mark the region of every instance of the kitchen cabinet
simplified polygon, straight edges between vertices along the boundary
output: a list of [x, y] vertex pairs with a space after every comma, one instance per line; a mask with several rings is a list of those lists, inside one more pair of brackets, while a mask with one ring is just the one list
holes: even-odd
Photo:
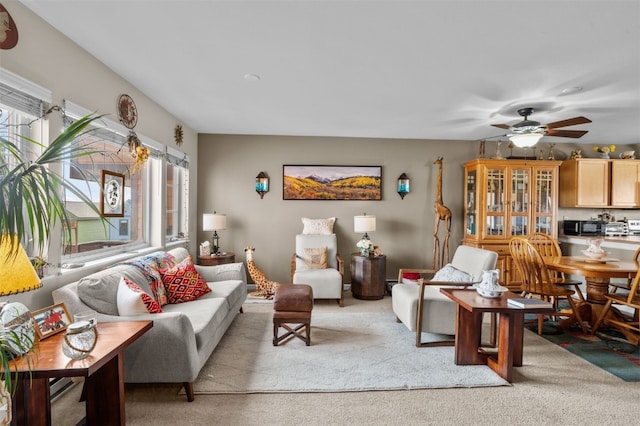
[[640, 162], [636, 160], [606, 159], [575, 159], [564, 161], [560, 168], [560, 190], [559, 207], [622, 208], [635, 208], [640, 207]]
[[628, 208], [635, 208], [640, 207], [640, 161], [634, 160], [611, 160], [611, 190], [610, 201], [612, 207]]
[[498, 255], [497, 267], [500, 271], [500, 284], [519, 291], [520, 281], [509, 252], [509, 239], [514, 236], [525, 236], [539, 231], [557, 238], [558, 177], [561, 161], [476, 159], [465, 163], [464, 218], [464, 231], [463, 244], [495, 251]]

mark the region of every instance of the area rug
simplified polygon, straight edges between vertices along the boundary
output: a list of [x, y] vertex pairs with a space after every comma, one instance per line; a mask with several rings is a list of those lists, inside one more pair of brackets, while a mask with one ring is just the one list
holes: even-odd
[[486, 366], [455, 366], [453, 347], [415, 348], [415, 334], [396, 321], [392, 313], [312, 313], [311, 347], [298, 338], [286, 340], [276, 347], [272, 346], [273, 330], [271, 312], [247, 312], [237, 316], [194, 383], [195, 394], [241, 393], [330, 392], [497, 386], [510, 385]]
[[[623, 341], [622, 335], [613, 330], [604, 330], [597, 332], [595, 336], [585, 335], [577, 325], [566, 330], [556, 327], [554, 322], [545, 322], [542, 337], [556, 344], [579, 357], [625, 381], [640, 382], [640, 348]], [[537, 324], [527, 324], [527, 328], [537, 333]]]

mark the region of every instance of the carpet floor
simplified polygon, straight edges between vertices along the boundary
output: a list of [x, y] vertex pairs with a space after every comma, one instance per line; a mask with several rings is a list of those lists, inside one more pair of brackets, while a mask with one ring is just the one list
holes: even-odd
[[393, 313], [324, 313], [316, 312], [312, 313], [311, 346], [307, 347], [301, 339], [289, 338], [276, 347], [272, 345], [273, 334], [272, 311], [268, 309], [256, 312], [246, 312], [236, 318], [194, 383], [195, 394], [291, 392], [331, 392], [492, 386], [509, 385], [487, 366], [456, 366], [452, 347], [416, 348], [414, 334], [395, 321]]
[[[278, 426], [286, 424], [303, 424], [307, 426], [359, 425], [376, 426], [400, 425], [404, 426], [515, 425], [537, 426], [543, 424], [586, 426], [608, 424], [623, 426], [637, 425], [637, 405], [640, 398], [640, 386], [633, 382], [625, 382], [530, 331], [526, 331], [523, 366], [515, 369], [512, 386], [501, 386], [472, 388], [418, 389], [401, 391], [226, 394], [198, 395], [190, 404], [184, 395], [177, 394], [181, 384], [129, 384], [125, 385], [126, 421], [129, 426], [162, 426], [214, 424], [236, 426]], [[81, 422], [85, 407], [83, 402], [79, 402], [82, 386], [75, 385], [54, 403], [52, 409], [52, 424], [58, 426], [74, 426]], [[345, 308], [338, 307], [335, 301], [318, 301], [314, 307], [314, 313], [391, 313], [391, 298], [387, 296], [382, 300], [364, 301], [353, 299], [350, 293], [345, 293]], [[245, 304], [245, 313], [264, 311], [269, 305]], [[304, 351], [308, 347], [296, 347]]]
[[[640, 347], [632, 345], [622, 340], [623, 336], [614, 330], [604, 329], [598, 331], [595, 336], [585, 335], [577, 325], [566, 330], [562, 330], [555, 326], [555, 322], [547, 321], [543, 329], [543, 337], [579, 357], [625, 381], [632, 382], [640, 382]], [[526, 327], [537, 333], [537, 324], [531, 324]]]

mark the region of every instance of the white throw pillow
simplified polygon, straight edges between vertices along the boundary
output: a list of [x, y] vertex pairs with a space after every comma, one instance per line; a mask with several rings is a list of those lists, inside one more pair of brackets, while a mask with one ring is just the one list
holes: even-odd
[[473, 277], [469, 274], [463, 271], [456, 268], [450, 264], [446, 264], [443, 268], [436, 272], [432, 279], [433, 281], [454, 282], [458, 282], [467, 283], [473, 281]]
[[119, 316], [130, 316], [141, 315], [151, 313], [158, 313], [162, 312], [160, 305], [148, 294], [133, 282], [122, 276], [118, 284], [117, 299], [117, 305]]
[[302, 234], [315, 234], [328, 235], [333, 234], [333, 227], [336, 218], [334, 217], [323, 219], [312, 219], [304, 217], [301, 219], [303, 223], [303, 229]]

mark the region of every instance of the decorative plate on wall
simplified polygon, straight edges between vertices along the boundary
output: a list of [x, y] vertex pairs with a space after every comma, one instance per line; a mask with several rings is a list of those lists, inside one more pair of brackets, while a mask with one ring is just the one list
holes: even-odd
[[133, 129], [137, 123], [138, 114], [136, 106], [133, 100], [129, 95], [124, 94], [119, 97], [117, 108], [119, 118], [123, 125], [129, 129]]

